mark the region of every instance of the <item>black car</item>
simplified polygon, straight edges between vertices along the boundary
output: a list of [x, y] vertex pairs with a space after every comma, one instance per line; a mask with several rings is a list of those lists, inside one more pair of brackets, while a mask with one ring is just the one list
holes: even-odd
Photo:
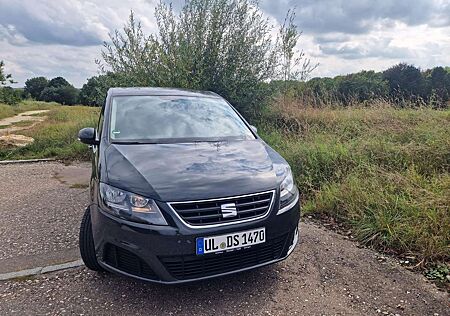
[[257, 135], [256, 128], [248, 124], [240, 114], [225, 100], [215, 93], [163, 88], [113, 88], [109, 91], [100, 115], [97, 128], [84, 128], [79, 133], [79, 140], [92, 146], [93, 156], [90, 189], [90, 204], [83, 217], [80, 232], [80, 252], [85, 265], [92, 270], [107, 270], [143, 280], [164, 283], [178, 283], [219, 276], [271, 264], [284, 259], [293, 251], [298, 239], [299, 193], [294, 183], [290, 168], [286, 161]]

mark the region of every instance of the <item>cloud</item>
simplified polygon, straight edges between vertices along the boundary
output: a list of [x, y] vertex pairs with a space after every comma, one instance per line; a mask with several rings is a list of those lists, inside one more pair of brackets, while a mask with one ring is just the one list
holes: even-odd
[[380, 0], [376, 1], [370, 0], [306, 0], [299, 2], [296, 0], [281, 0], [277, 1], [265, 0], [261, 2], [262, 9], [273, 15], [280, 21], [284, 19], [287, 9], [295, 7], [297, 17], [296, 21], [300, 28], [308, 33], [321, 34], [335, 32], [340, 32], [350, 34], [362, 34], [367, 33], [372, 29], [374, 24], [385, 23], [389, 23], [392, 21], [399, 21], [411, 26], [423, 24], [429, 24], [433, 26], [445, 26], [450, 25], [449, 6], [445, 0], [429, 1], [431, 0], [416, 0], [412, 2], [409, 0]]
[[[130, 10], [134, 8], [138, 16], [142, 17], [144, 27], [153, 27], [146, 17], [153, 14], [153, 1], [138, 0], [131, 3], [115, 0], [107, 2], [98, 0], [88, 1], [77, 1], [69, 0], [47, 1], [21, 0], [22, 1], [0, 0], [0, 26], [5, 29], [15, 34], [19, 34], [32, 44], [58, 44], [74, 46], [88, 46], [99, 45], [108, 38], [108, 33], [112, 30], [121, 26], [125, 22]], [[4, 39], [10, 40], [14, 38], [2, 31], [0, 35]]]
[[380, 57], [392, 59], [400, 58], [407, 59], [413, 57], [412, 51], [405, 47], [396, 46], [392, 44], [392, 39], [386, 38], [379, 38], [370, 36], [361, 41], [355, 42], [348, 42], [341, 44], [337, 44], [334, 42], [320, 44], [319, 47], [322, 53], [328, 55], [333, 55], [341, 57], [345, 59], [357, 59], [373, 57]]
[[25, 38], [31, 42], [43, 44], [63, 44], [75, 46], [82, 46], [95, 45], [101, 43], [107, 30], [99, 23], [97, 18], [93, 17], [91, 18], [82, 12], [89, 9], [89, 4], [77, 3], [70, 6], [67, 0], [41, 2], [29, 1], [14, 1], [0, 0], [0, 5], [2, 9], [0, 12], [0, 19], [2, 26], [21, 34]]
[[97, 68], [95, 64], [95, 59], [100, 57], [100, 48], [96, 46], [92, 46], [70, 47], [56, 44], [46, 45], [29, 45], [25, 47], [14, 45], [6, 41], [0, 41], [0, 45], [2, 52], [1, 59], [5, 61], [5, 71], [13, 75], [14, 80], [18, 81], [18, 86], [22, 86], [27, 79], [38, 76], [44, 76], [50, 79], [58, 76], [62, 76], [77, 87], [81, 87], [85, 82], [87, 78], [97, 74]]
[[[331, 76], [367, 69], [381, 70], [400, 62], [407, 62], [425, 68], [441, 65], [450, 65], [450, 2], [446, 0], [417, 0], [413, 2], [406, 0], [277, 0], [261, 0], [261, 6], [272, 25], [283, 21], [288, 8], [296, 7], [296, 22], [303, 33], [297, 48], [304, 50], [314, 63], [321, 63], [312, 76]], [[109, 39], [108, 33], [121, 28], [126, 21], [132, 8], [147, 34], [157, 31], [154, 15], [154, 9], [159, 0], [20, 0], [0, 0], [0, 59], [5, 61], [6, 72], [13, 74], [20, 86], [30, 77], [43, 75], [50, 78], [62, 75], [77, 87], [81, 87], [88, 77], [98, 74], [94, 60], [100, 57], [102, 42]], [[175, 10], [179, 10], [184, 0], [173, 0]]]

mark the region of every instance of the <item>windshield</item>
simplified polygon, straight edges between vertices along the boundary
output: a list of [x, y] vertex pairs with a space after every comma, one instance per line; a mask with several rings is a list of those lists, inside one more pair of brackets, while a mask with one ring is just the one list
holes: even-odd
[[113, 96], [110, 120], [110, 137], [113, 143], [127, 142], [146, 143], [158, 143], [192, 141], [213, 141], [254, 139], [253, 134], [242, 120], [228, 103], [222, 99], [217, 98], [174, 96]]

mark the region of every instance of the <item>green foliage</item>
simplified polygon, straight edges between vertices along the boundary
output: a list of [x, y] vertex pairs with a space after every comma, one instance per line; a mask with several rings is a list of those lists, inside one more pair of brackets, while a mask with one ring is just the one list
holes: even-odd
[[27, 80], [26, 79], [25, 86], [25, 92], [29, 94], [33, 99], [39, 100], [42, 92], [48, 85], [49, 82], [48, 82], [47, 78], [43, 77], [35, 77]]
[[9, 83], [10, 84], [11, 84], [15, 83], [13, 79], [11, 74], [6, 74], [4, 71], [4, 62], [0, 60], [0, 86], [3, 86]]
[[102, 76], [95, 76], [90, 78], [89, 78], [86, 84], [84, 84], [80, 91], [79, 100], [81, 104], [92, 106], [101, 106], [106, 98], [106, 94], [108, 86], [103, 87], [102, 80]]
[[23, 92], [26, 95], [28, 95], [36, 100], [48, 102], [55, 102], [60, 103], [66, 105], [72, 105], [78, 102], [79, 91], [70, 84], [67, 80], [62, 77], [55, 77], [49, 81], [44, 77], [34, 77], [26, 80], [25, 84], [25, 88]]
[[295, 98], [299, 101], [309, 102], [308, 106], [322, 107], [327, 106], [340, 106], [363, 105], [368, 106], [383, 103], [390, 103], [400, 107], [408, 107], [429, 106], [435, 108], [446, 108], [450, 99], [450, 73], [442, 67], [437, 67], [423, 71], [411, 65], [399, 64], [383, 72], [363, 71], [343, 76], [337, 76], [333, 78], [314, 78], [305, 82], [291, 80], [287, 81], [270, 81], [271, 90], [278, 96], [282, 95], [285, 98]]
[[112, 87], [127, 86], [126, 80], [125, 80], [118, 75], [110, 72], [102, 75], [96, 76], [89, 78], [86, 84], [84, 84], [80, 91], [79, 98], [79, 103], [84, 105], [95, 106], [102, 106], [105, 101], [108, 89]]
[[420, 260], [450, 260], [450, 254], [450, 180], [450, 110], [438, 111], [430, 109], [419, 110], [386, 108], [325, 108], [321, 109], [292, 107], [284, 108], [278, 105], [276, 109], [266, 112], [258, 127], [261, 136], [287, 159], [291, 165], [298, 186], [303, 194], [303, 211], [312, 215], [331, 217], [351, 228], [354, 234], [360, 241], [383, 251], [415, 256]]
[[3, 66], [4, 68], [4, 62], [0, 60], [0, 103], [5, 103], [10, 105], [14, 105], [18, 103], [22, 98], [22, 92], [9, 86], [5, 87], [6, 84], [12, 84], [16, 82], [12, 79], [12, 74], [5, 74], [4, 71]]
[[433, 280], [440, 282], [450, 282], [450, 269], [448, 265], [444, 264], [437, 264], [430, 268], [426, 271], [425, 275], [428, 279]]
[[341, 77], [337, 77], [337, 90], [339, 98], [343, 101], [353, 99], [359, 102], [368, 100], [372, 100], [385, 97], [388, 93], [388, 82], [385, 81], [380, 73], [376, 73], [373, 71], [362, 71], [357, 73]]
[[67, 81], [67, 80], [62, 77], [56, 77], [52, 79], [48, 82], [48, 83], [47, 87], [51, 87], [58, 88], [72, 85]]
[[448, 100], [450, 100], [450, 72], [448, 72], [442, 67], [436, 67], [431, 70], [427, 81], [428, 85], [428, 93], [430, 93], [431, 105], [434, 107], [445, 107]]
[[389, 83], [389, 87], [391, 96], [396, 97], [404, 97], [417, 96], [424, 97], [426, 92], [426, 88], [425, 81], [419, 69], [413, 66], [403, 63], [401, 63], [388, 69], [383, 72], [383, 76]]
[[19, 89], [15, 89], [11, 87], [0, 87], [0, 102], [3, 103], [7, 104], [12, 105], [18, 104], [22, 99], [22, 93]]
[[25, 82], [25, 86], [24, 93], [39, 101], [51, 102], [55, 102], [60, 103], [66, 105], [72, 105], [78, 102], [79, 93], [78, 89], [74, 88], [67, 80], [62, 77], [55, 77], [49, 81], [44, 77], [36, 77], [29, 79]]
[[[115, 73], [125, 76], [129, 85], [142, 86], [163, 86], [210, 90], [220, 94], [237, 106], [240, 111], [247, 115], [255, 114], [268, 99], [265, 81], [277, 77], [281, 54], [279, 41], [271, 36], [274, 30], [256, 4], [249, 0], [195, 0], [186, 2], [179, 13], [175, 12], [170, 5], [160, 2], [155, 11], [158, 33], [147, 36], [143, 33], [140, 23], [136, 21], [133, 12], [122, 32], [116, 31], [111, 37], [112, 45], [106, 44], [102, 55], [105, 65]], [[289, 45], [286, 49], [293, 49], [297, 40], [296, 34], [286, 34]]]
[[58, 77], [49, 81], [48, 86], [43, 89], [39, 97], [39, 100], [50, 102], [55, 102], [60, 103], [66, 105], [72, 105], [77, 103], [79, 91], [70, 84], [62, 77]]

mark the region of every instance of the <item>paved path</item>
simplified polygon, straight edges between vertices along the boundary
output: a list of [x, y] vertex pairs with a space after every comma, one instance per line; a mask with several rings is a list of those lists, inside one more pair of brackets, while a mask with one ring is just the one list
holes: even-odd
[[65, 262], [78, 259], [78, 246], [77, 242], [79, 225], [84, 209], [88, 202], [88, 195], [87, 188], [91, 165], [86, 163], [68, 166], [57, 162], [43, 163], [0, 165], [0, 193], [1, 191], [0, 201], [0, 273], [22, 270], [44, 265]]
[[[311, 223], [300, 223], [301, 242], [292, 255], [284, 262], [268, 267], [219, 279], [178, 286], [163, 286], [139, 282], [106, 273], [95, 273], [83, 268], [75, 268], [24, 279], [0, 281], [0, 315], [50, 315], [73, 314], [118, 315], [390, 315], [450, 315], [449, 297], [420, 275], [408, 271], [391, 259], [381, 260], [378, 253], [360, 247], [342, 236]], [[1, 183], [0, 210], [0, 269], [5, 270], [5, 262], [13, 262], [8, 269], [45, 263], [52, 264], [77, 259], [77, 235], [78, 227], [87, 196], [86, 189], [74, 187], [83, 187], [89, 174], [89, 168], [87, 164], [67, 166], [57, 163], [0, 166]]]

